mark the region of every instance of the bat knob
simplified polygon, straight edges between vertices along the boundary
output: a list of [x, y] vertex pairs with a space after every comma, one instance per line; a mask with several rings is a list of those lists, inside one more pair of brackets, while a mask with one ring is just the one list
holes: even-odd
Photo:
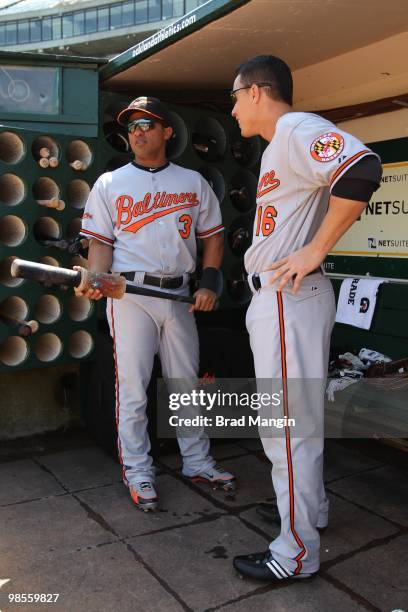
[[17, 259], [14, 259], [11, 265], [10, 271], [12, 277], [18, 277], [19, 272], [20, 260], [16, 258]]
[[31, 320], [27, 322], [27, 325], [31, 328], [32, 332], [32, 333], [36, 333], [38, 331], [39, 327], [39, 323], [35, 320]]

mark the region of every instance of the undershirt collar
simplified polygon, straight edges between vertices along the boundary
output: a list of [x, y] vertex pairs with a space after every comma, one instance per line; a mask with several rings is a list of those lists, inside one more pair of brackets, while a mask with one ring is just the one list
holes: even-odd
[[170, 164], [169, 160], [163, 165], [155, 168], [151, 168], [138, 164], [134, 161], [130, 162], [137, 168], [141, 170], [143, 170], [150, 173], [156, 173], [161, 171], [167, 168]]

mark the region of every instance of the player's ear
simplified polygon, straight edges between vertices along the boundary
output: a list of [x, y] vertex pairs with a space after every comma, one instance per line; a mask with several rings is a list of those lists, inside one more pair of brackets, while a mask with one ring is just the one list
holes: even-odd
[[169, 126], [164, 128], [164, 137], [166, 141], [170, 139], [173, 133], [173, 128]]
[[250, 94], [253, 102], [257, 103], [259, 101], [260, 97], [260, 89], [257, 84], [253, 84], [250, 89]]

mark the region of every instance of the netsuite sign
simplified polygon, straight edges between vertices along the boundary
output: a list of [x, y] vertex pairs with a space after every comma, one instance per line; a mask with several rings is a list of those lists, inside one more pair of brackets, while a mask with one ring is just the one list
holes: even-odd
[[360, 218], [337, 243], [331, 254], [344, 255], [373, 255], [377, 256], [408, 257], [408, 162], [383, 164], [383, 174], [380, 187], [373, 195], [369, 203]]

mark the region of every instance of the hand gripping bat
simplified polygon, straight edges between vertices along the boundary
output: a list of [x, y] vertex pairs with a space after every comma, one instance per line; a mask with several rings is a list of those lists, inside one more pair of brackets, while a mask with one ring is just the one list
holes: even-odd
[[83, 268], [74, 270], [42, 264], [26, 260], [16, 259], [12, 262], [11, 269], [11, 275], [15, 277], [33, 280], [46, 283], [48, 285], [60, 285], [76, 287], [81, 291], [85, 292], [89, 289], [99, 289], [104, 297], [108, 297], [116, 299], [121, 299], [125, 292], [193, 304], [195, 303], [195, 298], [188, 296], [175, 294], [159, 290], [154, 290], [128, 283], [124, 277], [117, 274], [90, 272]]

